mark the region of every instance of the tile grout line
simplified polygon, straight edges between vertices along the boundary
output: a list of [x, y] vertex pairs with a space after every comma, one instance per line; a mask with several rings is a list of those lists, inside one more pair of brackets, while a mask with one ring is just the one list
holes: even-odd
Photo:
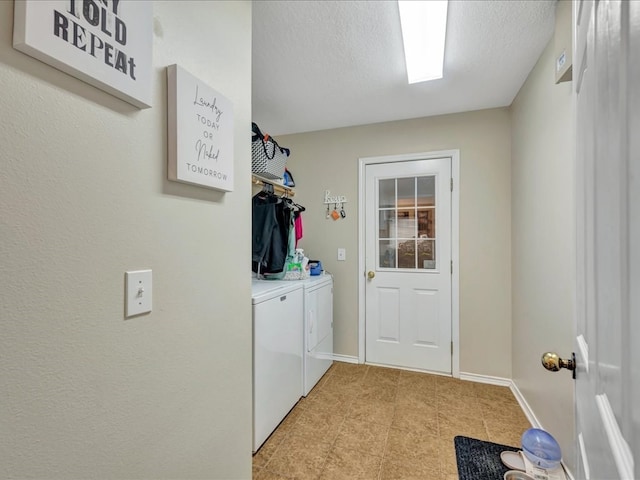
[[[338, 432], [332, 442], [330, 446], [319, 470], [318, 475], [314, 478], [318, 479], [322, 476], [327, 464], [330, 455], [334, 448], [340, 433], [342, 427], [346, 421], [349, 409], [355, 401], [355, 394], [353, 399], [352, 398], [347, 407], [345, 415], [343, 417], [339, 427], [337, 428]], [[340, 376], [335, 374], [335, 370], [332, 374], [334, 376]], [[363, 376], [364, 379], [368, 370], [368, 369]], [[324, 387], [325, 380], [321, 388]], [[361, 379], [358, 383], [362, 383]]]
[[[288, 475], [284, 475], [279, 472], [276, 472], [267, 468], [269, 464], [272, 460], [276, 454], [290, 435], [290, 432], [287, 432], [283, 437], [274, 450], [260, 471], [267, 471], [271, 473], [274, 473], [280, 476], [283, 476], [287, 478], [293, 478]], [[297, 423], [298, 419], [296, 419], [293, 424]], [[278, 428], [281, 426], [279, 424]]]
[[[315, 479], [319, 479], [322, 475], [327, 464], [330, 455], [334, 448], [340, 433], [340, 431], [346, 420], [347, 414], [345, 413], [341, 423], [337, 430], [338, 432], [332, 442], [323, 461], [318, 473]], [[354, 401], [352, 398], [346, 410], [351, 407]]]
[[314, 478], [318, 479], [322, 476], [327, 464], [330, 455], [334, 448], [338, 438], [340, 430], [344, 424], [346, 420], [346, 415], [344, 416], [339, 428], [338, 427], [338, 432], [332, 442], [322, 463], [317, 476]]
[[[284, 436], [272, 453], [260, 471], [266, 470], [267, 471], [289, 479], [293, 479], [294, 477], [277, 471], [271, 470], [267, 468], [269, 464], [278, 452], [279, 450], [291, 434], [289, 428], [288, 431]], [[318, 389], [321, 389], [328, 379], [333, 376], [334, 372], [329, 372], [328, 376], [322, 378], [318, 385], [317, 384]], [[297, 417], [290, 427], [291, 429], [298, 421]], [[302, 416], [303, 412], [298, 415], [298, 416]], [[323, 464], [326, 463], [326, 457]], [[305, 401], [308, 397], [304, 397]], [[298, 407], [298, 403], [294, 408]], [[280, 428], [281, 424], [280, 425], [276, 428]], [[322, 467], [319, 471], [322, 472]], [[308, 408], [307, 406], [302, 408]], [[321, 475], [319, 473], [318, 477]], [[327, 457], [328, 459], [328, 452]]]
[[[340, 429], [344, 423], [346, 415], [344, 415], [341, 423], [338, 428], [338, 432], [336, 435], [327, 451], [326, 455], [323, 460], [316, 476], [315, 475], [315, 479], [319, 479], [323, 473], [329, 457], [334, 447], [338, 437]], [[324, 388], [327, 381], [330, 377], [336, 376], [335, 369], [331, 373], [331, 375], [327, 377], [319, 388]]]
[[[391, 429], [391, 425], [389, 425], [387, 431], [384, 444], [382, 451], [383, 452], [380, 461], [380, 465], [378, 470], [378, 474], [377, 476], [378, 480], [381, 480], [383, 467], [389, 439], [389, 437]], [[395, 403], [394, 405], [394, 417], [395, 415]]]
[[392, 426], [395, 419], [396, 414], [397, 410], [398, 394], [399, 382], [399, 376], [396, 385], [395, 396], [393, 404], [393, 411], [394, 409], [392, 420], [388, 427], [387, 433], [383, 449], [383, 453], [381, 458], [379, 470], [378, 475], [378, 480], [382, 480], [382, 475], [384, 463], [387, 451], [388, 444]]

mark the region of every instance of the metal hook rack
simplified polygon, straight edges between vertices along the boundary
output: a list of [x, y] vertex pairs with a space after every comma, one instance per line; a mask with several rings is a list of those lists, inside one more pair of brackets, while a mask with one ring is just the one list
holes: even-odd
[[325, 205], [334, 204], [334, 205], [347, 203], [347, 199], [346, 196], [342, 195], [331, 196], [329, 190], [325, 190], [325, 195], [324, 202], [323, 202]]

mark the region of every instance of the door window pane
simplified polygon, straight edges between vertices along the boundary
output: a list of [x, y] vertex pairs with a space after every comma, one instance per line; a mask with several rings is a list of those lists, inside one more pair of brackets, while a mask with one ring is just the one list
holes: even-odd
[[435, 206], [435, 176], [426, 176], [422, 177], [417, 177], [417, 206]]
[[430, 208], [426, 209], [417, 211], [418, 221], [418, 238], [427, 238], [434, 239], [436, 238], [435, 229], [435, 208]]
[[418, 269], [436, 269], [435, 250], [435, 240], [418, 240], [417, 245]]
[[416, 226], [415, 209], [398, 209], [397, 212], [397, 238], [416, 238]]
[[396, 208], [395, 179], [384, 179], [379, 181], [379, 208]]
[[396, 250], [395, 248], [396, 244], [395, 240], [387, 240], [383, 241], [379, 241], [379, 268], [396, 268]]
[[404, 241], [398, 241], [398, 268], [407, 268], [416, 269], [416, 256], [415, 258], [416, 251], [415, 244], [415, 240], [408, 240]]
[[415, 185], [416, 181], [414, 176], [409, 178], [397, 178], [397, 202], [399, 208], [410, 207], [414, 207], [416, 200], [415, 201], [416, 193]]
[[396, 237], [395, 224], [395, 210], [379, 210], [379, 231], [378, 235], [379, 239], [387, 239]]

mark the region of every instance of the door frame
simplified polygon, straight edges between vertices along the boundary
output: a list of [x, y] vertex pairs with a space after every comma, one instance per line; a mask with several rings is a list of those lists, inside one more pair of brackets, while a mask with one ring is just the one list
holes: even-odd
[[366, 165], [447, 158], [451, 158], [451, 174], [453, 182], [453, 190], [451, 194], [451, 257], [453, 262], [452, 283], [452, 290], [451, 321], [453, 349], [452, 356], [452, 375], [455, 379], [460, 377], [459, 354], [459, 191], [459, 162], [460, 154], [458, 149], [417, 153], [359, 158], [358, 191], [358, 329], [358, 363], [365, 364], [365, 315], [366, 311], [365, 296], [366, 281], [365, 274], [366, 267], [365, 260], [365, 182]]

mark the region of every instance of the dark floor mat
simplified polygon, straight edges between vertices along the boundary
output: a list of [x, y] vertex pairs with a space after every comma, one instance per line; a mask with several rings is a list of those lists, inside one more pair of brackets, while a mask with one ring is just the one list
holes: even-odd
[[500, 453], [506, 450], [513, 451], [519, 451], [520, 449], [516, 447], [498, 444], [457, 435], [454, 439], [459, 480], [502, 480], [505, 472], [509, 470], [502, 462], [500, 457]]

